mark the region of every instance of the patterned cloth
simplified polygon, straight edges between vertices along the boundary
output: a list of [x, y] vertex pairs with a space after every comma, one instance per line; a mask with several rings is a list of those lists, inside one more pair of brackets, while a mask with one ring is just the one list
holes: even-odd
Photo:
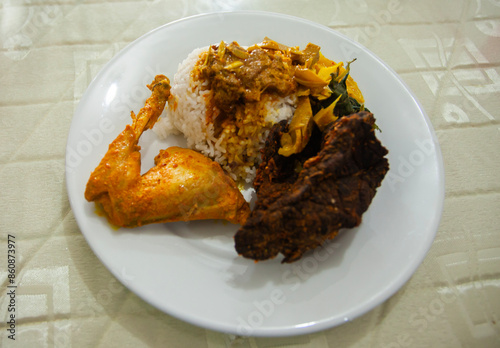
[[[69, 1], [13, 0], [0, 4], [0, 136], [2, 148], [0, 155], [0, 278], [2, 285], [0, 296], [0, 346], [5, 347], [454, 347], [500, 347], [500, 168], [500, 2], [496, 0], [430, 0], [412, 1], [324, 0], [318, 1], [296, 0], [253, 1], [247, 0], [166, 0]], [[386, 302], [352, 322], [318, 333], [288, 338], [250, 338], [228, 335], [196, 327], [165, 314], [144, 302], [117, 281], [90, 250], [76, 223], [70, 207], [65, 186], [65, 145], [74, 110], [93, 77], [122, 48], [143, 34], [165, 23], [191, 15], [220, 10], [261, 10], [279, 12], [305, 18], [333, 28], [362, 44], [379, 56], [403, 78], [419, 99], [430, 118], [438, 136], [444, 159], [446, 178], [446, 195], [442, 221], [434, 243], [425, 260], [407, 284]], [[16, 255], [15, 341], [9, 338], [10, 314], [8, 251], [13, 240]]]

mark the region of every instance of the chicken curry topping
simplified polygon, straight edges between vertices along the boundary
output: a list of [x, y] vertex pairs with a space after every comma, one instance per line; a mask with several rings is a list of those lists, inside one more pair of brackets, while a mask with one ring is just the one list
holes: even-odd
[[311, 122], [316, 122], [320, 127], [324, 127], [340, 116], [363, 110], [364, 99], [356, 83], [349, 75], [349, 64], [345, 68], [342, 62], [336, 63], [325, 57], [321, 52], [319, 46], [309, 43], [302, 51], [297, 47], [289, 47], [266, 38], [261, 42], [246, 48], [235, 42], [227, 44], [223, 41], [218, 45], [211, 45], [207, 52], [200, 57], [199, 65], [192, 71], [194, 78], [206, 82], [206, 89], [213, 91], [211, 101], [213, 107], [209, 107], [205, 122], [214, 124], [217, 137], [226, 129], [226, 133], [235, 133], [236, 143], [254, 135], [245, 131], [245, 115], [249, 114], [248, 109], [252, 108], [252, 123], [264, 122], [265, 112], [259, 112], [270, 96], [284, 97], [293, 95], [299, 98], [293, 124], [288, 134], [283, 137], [281, 154], [286, 156], [299, 152], [304, 148], [311, 134]]
[[297, 47], [289, 47], [266, 38], [261, 42], [245, 48], [236, 42], [228, 43], [221, 41], [219, 45], [212, 45], [200, 58], [192, 73], [192, 78], [196, 81], [200, 80], [211, 95], [206, 101], [207, 105], [206, 124], [214, 126], [214, 133], [229, 158], [229, 165], [238, 174], [238, 168], [252, 167], [256, 161], [260, 161], [259, 152], [255, 145], [261, 129], [272, 126], [266, 118], [269, 111], [269, 104], [278, 99], [287, 97], [295, 99], [296, 109], [289, 131], [282, 136], [280, 154], [286, 157], [299, 152], [306, 146], [311, 134], [313, 122], [323, 128], [340, 116], [363, 110], [364, 99], [356, 83], [349, 75], [349, 63], [346, 67], [327, 58], [322, 54], [319, 46], [309, 43], [302, 51]]

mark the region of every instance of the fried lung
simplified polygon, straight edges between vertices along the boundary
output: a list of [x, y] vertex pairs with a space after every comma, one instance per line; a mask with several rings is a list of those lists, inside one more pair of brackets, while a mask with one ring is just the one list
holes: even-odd
[[238, 253], [244, 257], [256, 260], [265, 260], [275, 257], [280, 253], [284, 255], [283, 263], [295, 262], [302, 257], [306, 251], [316, 248], [326, 241], [335, 237], [341, 228], [351, 228], [359, 225], [376, 192], [389, 168], [388, 160], [384, 157], [388, 152], [375, 136], [375, 120], [372, 114], [365, 111], [343, 117], [333, 123], [322, 133], [317, 128], [306, 148], [300, 153], [286, 158], [278, 154], [281, 136], [288, 129], [285, 121], [275, 125], [268, 136], [262, 155], [263, 161], [258, 170], [254, 185], [257, 195], [256, 205], [250, 216], [235, 235], [235, 246]]

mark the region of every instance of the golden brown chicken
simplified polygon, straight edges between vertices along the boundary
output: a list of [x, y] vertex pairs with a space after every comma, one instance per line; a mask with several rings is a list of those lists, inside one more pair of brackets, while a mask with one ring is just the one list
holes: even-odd
[[145, 130], [152, 128], [162, 112], [170, 95], [170, 86], [168, 78], [159, 74], [148, 87], [153, 92], [137, 116], [132, 112], [133, 125], [127, 125], [124, 131], [110, 144], [107, 152], [96, 169], [92, 173], [86, 186], [85, 197], [88, 201], [93, 201], [100, 206], [111, 224], [122, 227], [133, 227], [151, 223], [182, 221], [205, 219], [224, 219], [234, 223], [244, 223], [250, 212], [249, 207], [233, 180], [229, 178], [217, 163], [195, 151], [177, 147], [171, 147], [160, 152], [155, 159], [155, 166], [141, 176], [141, 157], [138, 144], [139, 138]]

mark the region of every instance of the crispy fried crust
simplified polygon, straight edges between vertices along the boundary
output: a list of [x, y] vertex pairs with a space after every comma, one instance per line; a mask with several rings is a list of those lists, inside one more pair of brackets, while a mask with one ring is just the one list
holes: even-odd
[[259, 168], [254, 184], [257, 194], [256, 206], [244, 225], [239, 229], [235, 236], [235, 246], [238, 253], [247, 258], [258, 260], [266, 260], [276, 256], [280, 253], [284, 255], [283, 262], [290, 263], [300, 259], [306, 251], [316, 248], [327, 240], [335, 237], [341, 228], [351, 228], [360, 225], [362, 215], [368, 208], [389, 167], [387, 159], [384, 157], [388, 152], [375, 137], [374, 128], [375, 119], [371, 113], [363, 111], [340, 119], [327, 128], [323, 134], [317, 132], [302, 153], [288, 157], [278, 156], [281, 134], [287, 131], [287, 123], [279, 123], [271, 130], [263, 155], [263, 162]]

